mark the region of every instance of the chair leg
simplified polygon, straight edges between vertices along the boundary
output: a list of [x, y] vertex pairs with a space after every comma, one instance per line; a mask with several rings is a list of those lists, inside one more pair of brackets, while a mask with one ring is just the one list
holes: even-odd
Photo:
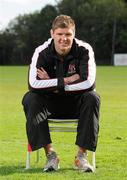
[[[30, 169], [30, 151], [27, 151], [26, 162], [26, 169], [25, 167], [26, 171], [28, 169]], [[39, 161], [39, 150], [37, 150], [36, 155], [36, 163], [40, 162]]]
[[96, 169], [96, 161], [95, 152], [93, 152], [92, 155], [92, 162], [93, 170], [95, 173]]
[[26, 170], [30, 168], [30, 153], [31, 152], [27, 151], [26, 162], [26, 169], [25, 167]]

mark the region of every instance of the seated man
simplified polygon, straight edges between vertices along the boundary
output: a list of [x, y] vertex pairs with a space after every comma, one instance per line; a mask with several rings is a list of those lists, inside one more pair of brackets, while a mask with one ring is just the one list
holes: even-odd
[[70, 16], [64, 15], [60, 15], [55, 18], [52, 24], [51, 34], [51, 38], [44, 42], [41, 46], [37, 47], [33, 55], [31, 65], [30, 63], [29, 78], [29, 91], [25, 95], [22, 102], [24, 109], [27, 121], [26, 122], [26, 128], [28, 140], [31, 150], [33, 151], [43, 147], [45, 151], [47, 159], [44, 171], [48, 171], [57, 170], [59, 167], [59, 159], [52, 145], [47, 118], [79, 118], [77, 129], [77, 134], [75, 143], [78, 147], [78, 151], [75, 160], [75, 168], [84, 171], [84, 172], [93, 171], [91, 166], [88, 161], [87, 156], [87, 150], [95, 151], [97, 146], [98, 135], [99, 127], [99, 112], [100, 100], [99, 95], [95, 92], [96, 66], [94, 57], [94, 53], [92, 47], [87, 43], [82, 41], [75, 38], [75, 25], [74, 21]]

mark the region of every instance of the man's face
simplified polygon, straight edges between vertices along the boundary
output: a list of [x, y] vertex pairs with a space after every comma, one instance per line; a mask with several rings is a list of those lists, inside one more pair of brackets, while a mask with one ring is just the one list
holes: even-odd
[[58, 54], [63, 56], [69, 53], [70, 50], [72, 46], [73, 41], [75, 34], [74, 30], [72, 29], [74, 28], [56, 28], [58, 29], [53, 30], [55, 31], [51, 30], [51, 36], [54, 40], [55, 48]]

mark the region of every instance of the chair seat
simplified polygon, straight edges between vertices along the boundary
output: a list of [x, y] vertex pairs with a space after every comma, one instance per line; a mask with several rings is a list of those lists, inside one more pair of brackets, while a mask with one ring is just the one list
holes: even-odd
[[49, 125], [50, 123], [49, 128], [50, 132], [76, 132], [77, 131], [77, 127], [78, 119], [48, 119]]

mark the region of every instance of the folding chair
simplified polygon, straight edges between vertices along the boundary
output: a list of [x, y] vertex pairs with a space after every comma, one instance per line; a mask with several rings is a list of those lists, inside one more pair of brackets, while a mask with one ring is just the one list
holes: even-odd
[[[48, 119], [49, 126], [50, 132], [75, 132], [77, 131], [77, 127], [78, 119]], [[29, 169], [30, 167], [30, 154], [32, 151], [29, 145], [29, 143], [27, 149], [26, 164], [26, 169]], [[96, 152], [92, 152], [92, 159], [91, 157], [92, 161], [91, 159], [92, 162], [91, 162], [93, 169], [94, 173], [96, 169], [95, 153]], [[36, 162], [40, 161], [39, 160], [39, 150], [37, 150], [36, 153]]]

